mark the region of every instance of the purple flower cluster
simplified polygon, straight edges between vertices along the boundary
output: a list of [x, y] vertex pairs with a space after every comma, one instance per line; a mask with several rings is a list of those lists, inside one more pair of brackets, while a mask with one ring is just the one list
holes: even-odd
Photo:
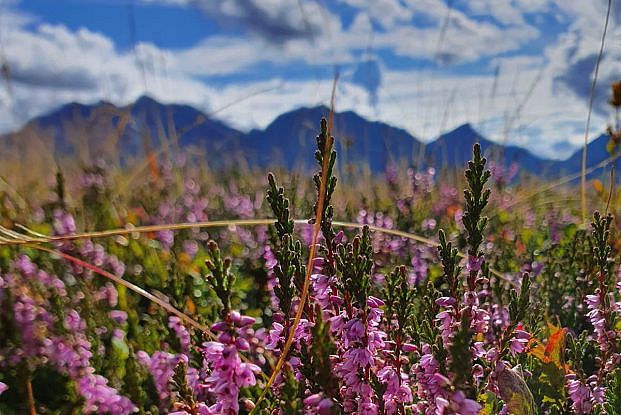
[[414, 378], [416, 379], [418, 401], [415, 406], [417, 411], [426, 415], [447, 415], [451, 414], [460, 415], [477, 415], [481, 409], [483, 407], [472, 399], [468, 399], [462, 391], [453, 391], [451, 385], [451, 380], [441, 373], [440, 369], [440, 365], [432, 353], [429, 345], [423, 345], [423, 354], [413, 369]]
[[583, 415], [590, 414], [596, 405], [604, 403], [605, 390], [606, 389], [598, 385], [598, 381], [596, 376], [592, 376], [585, 382], [577, 377], [573, 372], [566, 375], [566, 385], [567, 391], [572, 402], [572, 409], [575, 415]]
[[203, 346], [203, 350], [205, 365], [209, 372], [208, 376], [200, 387], [204, 388], [215, 396], [216, 403], [209, 408], [212, 413], [223, 414], [237, 414], [239, 410], [239, 393], [241, 388], [256, 385], [255, 374], [260, 373], [261, 369], [257, 365], [242, 361], [240, 353], [250, 349], [250, 342], [243, 335], [247, 332], [242, 330], [256, 321], [250, 317], [241, 315], [235, 311], [231, 311], [224, 320], [213, 325], [212, 330], [218, 334], [217, 341], [206, 342]]
[[89, 374], [79, 379], [77, 383], [79, 392], [85, 400], [83, 408], [85, 413], [93, 413], [100, 414], [104, 413], [113, 414], [129, 414], [138, 411], [138, 408], [128, 399], [122, 396], [113, 388], [107, 385], [107, 379], [99, 375]]
[[[614, 301], [613, 293], [603, 293], [598, 289], [595, 294], [586, 296], [586, 303], [588, 311], [587, 315], [593, 327], [595, 338], [602, 352], [607, 352], [615, 348], [615, 340], [618, 334], [611, 324], [612, 314], [618, 312], [617, 305]], [[611, 304], [609, 308], [604, 305], [606, 299]], [[608, 363], [612, 365], [616, 362], [612, 361]], [[605, 370], [611, 369], [612, 367], [605, 367]], [[618, 356], [612, 356], [616, 360]], [[605, 298], [607, 295], [608, 299]]]
[[375, 360], [379, 351], [383, 349], [385, 345], [386, 334], [378, 328], [383, 312], [380, 308], [384, 304], [379, 298], [369, 297], [365, 308], [360, 310], [353, 307], [350, 315], [344, 310], [330, 318], [330, 326], [336, 337], [342, 339], [340, 357], [335, 366], [335, 372], [343, 381], [342, 393], [344, 401], [343, 406], [346, 412], [370, 415], [377, 414], [378, 407], [371, 384], [370, 373], [377, 372], [380, 363]]
[[412, 388], [409, 382], [409, 376], [405, 373], [391, 365], [387, 365], [380, 369], [377, 373], [378, 378], [382, 383], [386, 385], [386, 389], [382, 397], [385, 409], [387, 415], [391, 415], [399, 413], [400, 408], [410, 404], [413, 402], [413, 397]]
[[[616, 316], [621, 315], [621, 302], [615, 302], [615, 291], [607, 292], [599, 274], [600, 283], [594, 294], [586, 295], [585, 301], [588, 311], [587, 316], [593, 328], [593, 339], [598, 345], [600, 354], [596, 359], [600, 369], [585, 380], [581, 378], [575, 373], [571, 372], [566, 375], [566, 389], [572, 401], [572, 408], [577, 415], [590, 414], [596, 405], [604, 403], [606, 390], [603, 381], [605, 374], [617, 369], [621, 363], [621, 354], [618, 348], [618, 340], [621, 336], [621, 330], [616, 329]], [[618, 274], [619, 280], [614, 287], [621, 293], [621, 267]]]
[[[156, 391], [160, 400], [161, 406], [165, 408], [169, 406], [172, 391], [170, 381], [174, 373], [176, 366], [181, 362], [188, 364], [188, 357], [184, 354], [175, 354], [164, 351], [156, 351], [150, 357], [145, 351], [139, 351], [136, 355], [139, 362], [147, 368], [153, 380]], [[188, 383], [196, 389], [199, 377], [197, 370], [189, 367], [187, 374]]]
[[[74, 295], [72, 300], [68, 298], [67, 285], [59, 278], [40, 269], [26, 256], [20, 256], [12, 263], [12, 272], [3, 275], [0, 285], [0, 299], [5, 299], [7, 294], [12, 295], [13, 315], [16, 324], [20, 327], [18, 344], [9, 343], [8, 348], [0, 350], [0, 367], [13, 367], [25, 361], [31, 368], [40, 365], [50, 365], [59, 372], [72, 378], [77, 386], [77, 391], [84, 399], [84, 413], [108, 413], [112, 415], [126, 415], [137, 410], [134, 404], [115, 389], [107, 386], [107, 379], [97, 374], [91, 364], [93, 354], [91, 341], [89, 341], [86, 322], [73, 306], [80, 306], [80, 302], [84, 295]], [[61, 313], [50, 311], [57, 309], [52, 304], [64, 304]]]
[[182, 323], [180, 318], [176, 316], [170, 316], [168, 322], [168, 327], [173, 330], [179, 341], [181, 349], [181, 353], [188, 354], [190, 350], [191, 340], [190, 334], [187, 329]]
[[[503, 359], [507, 353], [518, 354], [526, 352], [530, 336], [521, 324], [511, 324], [508, 309], [486, 299], [490, 297], [485, 287], [488, 282], [480, 273], [484, 261], [483, 256], [471, 256], [467, 259], [465, 268], [469, 275], [469, 286], [460, 298], [447, 296], [438, 298], [435, 303], [441, 308], [435, 319], [437, 329], [442, 339], [442, 346], [448, 350], [453, 343], [457, 335], [463, 336], [463, 322], [467, 322], [468, 334], [470, 340], [468, 349], [460, 352], [471, 355], [458, 357], [473, 361], [471, 372], [466, 375], [466, 381], [471, 382], [471, 387], [484, 388], [498, 395], [495, 370], [505, 366]], [[482, 406], [459, 389], [460, 385], [454, 385], [455, 374], [446, 369], [451, 367], [452, 355], [448, 355], [445, 361], [440, 361], [432, 354], [430, 345], [423, 344], [421, 357], [413, 369], [419, 401], [416, 405], [418, 411], [428, 414], [460, 414], [477, 415]]]

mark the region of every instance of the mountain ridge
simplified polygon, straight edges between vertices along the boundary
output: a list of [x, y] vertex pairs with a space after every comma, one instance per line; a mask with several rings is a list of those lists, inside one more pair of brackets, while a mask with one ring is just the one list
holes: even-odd
[[[117, 106], [104, 100], [91, 105], [72, 102], [30, 120], [16, 132], [0, 136], [5, 143], [38, 130], [52, 135], [54, 155], [61, 156], [84, 154], [76, 150], [79, 146], [93, 147], [93, 154], [105, 154], [116, 151], [127, 157], [171, 145], [192, 146], [202, 149], [214, 167], [232, 166], [236, 163], [221, 156], [225, 154], [251, 165], [263, 167], [277, 165], [289, 168], [307, 168], [313, 165], [313, 152], [319, 119], [328, 115], [329, 110], [326, 106], [302, 107], [280, 114], [265, 129], [254, 129], [245, 133], [187, 104], [164, 104], [146, 95], [127, 106]], [[405, 161], [411, 164], [453, 168], [462, 168], [471, 155], [472, 144], [479, 141], [484, 152], [506, 167], [516, 163], [523, 172], [546, 178], [580, 170], [583, 150], [578, 150], [565, 160], [554, 160], [540, 157], [521, 147], [496, 143], [483, 136], [469, 122], [442, 134], [434, 140], [425, 144], [404, 129], [379, 121], [370, 121], [353, 111], [335, 112], [333, 130], [341, 163], [357, 165], [364, 161], [373, 173], [385, 171], [388, 165]], [[606, 149], [607, 135], [603, 134], [589, 143], [587, 165], [592, 166], [609, 158]]]

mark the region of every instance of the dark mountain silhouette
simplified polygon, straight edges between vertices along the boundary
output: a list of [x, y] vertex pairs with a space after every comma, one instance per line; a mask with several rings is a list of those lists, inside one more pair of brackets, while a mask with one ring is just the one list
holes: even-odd
[[53, 150], [57, 157], [82, 155], [86, 157], [103, 156], [110, 154], [118, 154], [125, 158], [137, 156], [169, 146], [194, 146], [210, 153], [218, 152], [225, 149], [231, 153], [236, 152], [240, 144], [239, 140], [244, 134], [209, 116], [188, 105], [162, 104], [144, 95], [134, 103], [123, 108], [104, 101], [91, 105], [72, 103], [65, 105], [54, 111], [30, 121], [16, 133], [5, 135], [4, 141], [14, 145], [34, 135], [43, 136], [53, 141]]
[[550, 176], [554, 161], [540, 158], [523, 148], [511, 145], [504, 145], [493, 142], [485, 138], [474, 129], [471, 124], [467, 123], [441, 136], [426, 146], [425, 153], [427, 161], [437, 167], [447, 167], [452, 168], [465, 165], [471, 157], [473, 145], [478, 142], [487, 158], [508, 167], [513, 164], [517, 164], [522, 171], [539, 176]]
[[[387, 164], [403, 159], [411, 161], [422, 148], [422, 144], [415, 138], [404, 130], [379, 122], [368, 121], [351, 111], [334, 114], [333, 136], [338, 137], [335, 143], [341, 165], [367, 163], [372, 172], [384, 171]], [[253, 130], [247, 134], [246, 145], [255, 152], [256, 159], [260, 165], [278, 164], [291, 168], [298, 166], [311, 166], [314, 162], [313, 155], [321, 117], [327, 117], [329, 112], [328, 108], [321, 106], [310, 108], [302, 108], [280, 115], [264, 130]]]
[[[139, 157], [147, 153], [177, 146], [194, 148], [204, 152], [210, 165], [217, 168], [245, 163], [258, 167], [277, 166], [307, 169], [314, 165], [313, 151], [321, 117], [327, 117], [329, 110], [323, 106], [297, 109], [280, 115], [264, 129], [243, 133], [219, 121], [188, 105], [164, 104], [144, 95], [131, 105], [120, 107], [103, 101], [89, 106], [71, 102], [48, 114], [33, 119], [18, 131], [1, 137], [6, 149], [18, 148], [23, 152], [32, 136], [43, 137], [50, 142], [49, 146], [57, 157], [90, 157], [117, 153], [124, 158]], [[353, 111], [335, 113], [333, 132], [339, 157], [339, 166], [357, 171], [366, 165], [374, 173], [384, 172], [389, 164], [405, 163], [420, 167], [424, 165], [439, 168], [462, 168], [470, 158], [474, 143], [481, 143], [485, 155], [491, 160], [506, 166], [516, 163], [522, 172], [548, 178], [581, 171], [581, 149], [565, 161], [554, 161], [539, 157], [520, 147], [495, 143], [482, 136], [469, 124], [465, 124], [424, 145], [405, 130], [380, 122], [366, 120]], [[589, 143], [587, 165], [591, 166], [609, 158], [606, 150], [607, 136], [603, 135]]]
[[[587, 155], [586, 166], [588, 167], [595, 166], [605, 161], [611, 157], [607, 150], [607, 144], [610, 140], [610, 136], [606, 134], [601, 134], [600, 136], [590, 142], [587, 147]], [[583, 153], [582, 148], [576, 151], [566, 160], [557, 164], [557, 168], [559, 169], [561, 174], [569, 174], [581, 171]], [[617, 158], [615, 161], [617, 172], [621, 165], [621, 159]], [[593, 177], [601, 175], [601, 171], [597, 171], [589, 175], [589, 177]]]

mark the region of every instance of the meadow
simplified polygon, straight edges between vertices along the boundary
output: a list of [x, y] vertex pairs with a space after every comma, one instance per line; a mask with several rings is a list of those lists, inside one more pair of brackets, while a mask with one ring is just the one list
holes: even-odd
[[487, 159], [475, 145], [469, 164], [456, 172], [396, 165], [381, 175], [345, 174], [340, 170], [326, 120], [318, 121], [314, 173], [275, 170], [274, 174], [254, 169], [210, 171], [201, 157], [177, 148], [148, 161], [138, 179], [134, 169], [103, 161], [55, 171], [35, 184], [40, 191], [26, 194], [29, 185], [3, 187], [0, 200], [0, 414], [328, 414], [523, 415], [546, 414], [621, 414], [621, 271], [618, 209], [620, 196], [605, 180], [589, 180], [586, 189], [587, 218], [581, 206], [579, 183], [567, 179], [550, 182], [515, 176], [516, 172]]

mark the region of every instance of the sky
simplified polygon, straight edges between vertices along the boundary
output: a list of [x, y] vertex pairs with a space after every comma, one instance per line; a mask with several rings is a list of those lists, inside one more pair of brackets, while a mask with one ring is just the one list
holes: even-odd
[[[329, 103], [333, 80], [338, 72], [335, 106], [337, 111], [353, 110], [367, 118], [402, 127], [424, 142], [469, 121], [481, 134], [494, 141], [522, 146], [541, 156], [564, 159], [583, 143], [590, 89], [602, 34], [608, 0], [31, 0], [0, 0], [0, 63], [3, 77], [0, 81], [0, 133], [14, 130], [31, 118], [70, 102], [94, 103], [103, 100], [126, 106], [145, 93], [165, 103], [188, 103], [242, 131], [265, 127], [279, 114], [300, 107]], [[614, 0], [595, 92], [590, 139], [600, 134], [611, 119], [608, 104], [610, 82], [621, 78], [621, 1]]]

